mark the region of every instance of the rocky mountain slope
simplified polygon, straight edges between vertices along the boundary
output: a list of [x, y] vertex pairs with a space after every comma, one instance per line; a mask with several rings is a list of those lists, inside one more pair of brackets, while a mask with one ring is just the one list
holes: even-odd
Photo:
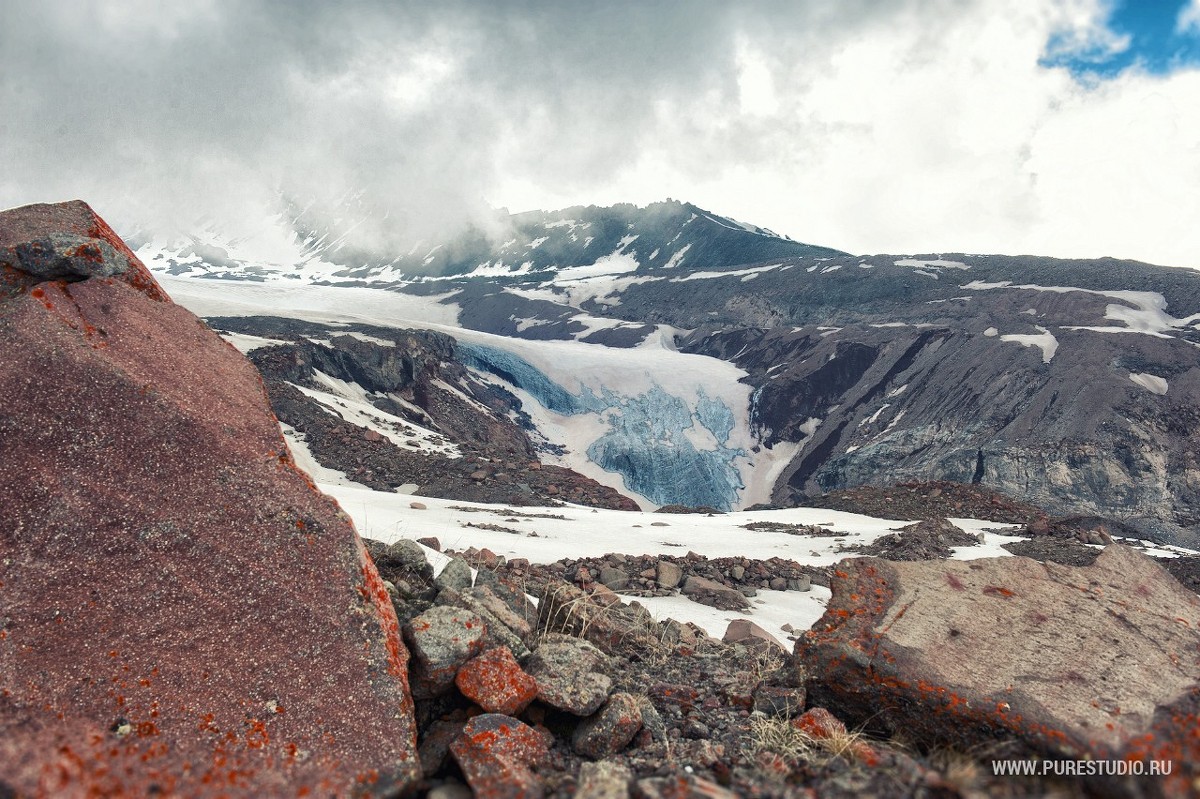
[[[622, 206], [520, 214], [506, 223], [515, 233], [500, 241], [478, 235], [394, 258], [384, 267], [371, 258], [320, 272], [178, 262], [165, 255], [149, 263], [176, 274], [270, 278], [252, 300], [249, 287], [197, 288], [198, 280], [171, 282], [183, 294], [236, 297], [241, 309], [208, 302], [216, 315], [271, 312], [286, 282], [333, 294], [320, 301], [325, 321], [436, 329], [456, 339], [459, 362], [479, 379], [518, 398], [536, 449], [646, 505], [704, 505], [726, 510], [755, 504], [792, 505], [837, 489], [910, 480], [979, 483], [1056, 513], [1109, 516], [1166, 541], [1200, 542], [1200, 384], [1200, 274], [1111, 259], [1084, 261], [954, 254], [853, 256], [800, 244], [687, 204], [670, 202], [642, 208]], [[336, 291], [385, 288], [401, 309], [365, 320], [356, 312], [334, 313]]]
[[[455, 341], [440, 333], [303, 320], [238, 318], [226, 337], [257, 360], [258, 369], [167, 296], [130, 250], [81, 202], [0, 213], [0, 386], [5, 392], [0, 431], [0, 796], [263, 796], [267, 795], [552, 797], [1031, 796], [1181, 796], [1197, 794], [1200, 600], [1146, 555], [1119, 545], [1092, 519], [1047, 520], [1038, 510], [976, 485], [914, 484], [901, 490], [837, 492], [834, 503], [873, 502], [907, 515], [950, 510], [1026, 526], [931, 518], [915, 525], [822, 509], [647, 514], [596, 507], [520, 508], [398, 495], [393, 482], [401, 472], [435, 483], [450, 461], [475, 458], [482, 490], [532, 497], [565, 484], [602, 501], [618, 498], [565, 471], [540, 484], [514, 485], [493, 471], [537, 452], [515, 398], [481, 364], [502, 365], [509, 380], [537, 381], [532, 361], [457, 354]], [[1094, 560], [1075, 568], [1008, 556], [978, 558], [1025, 534], [1070, 557], [1081, 546]], [[728, 437], [721, 396], [674, 412], [699, 413], [713, 438]], [[539, 394], [562, 406], [595, 404], [603, 394], [546, 383]], [[768, 598], [795, 598], [804, 618], [766, 630]], [[302, 462], [380, 540], [359, 540], [345, 513], [296, 466]], [[648, 607], [700, 608], [725, 634], [653, 613]], [[1036, 765], [1032, 776], [1001, 775], [994, 765], [1016, 756]], [[292, 419], [290, 447], [267, 405], [267, 391]], [[907, 562], [840, 557], [865, 546]], [[1195, 562], [1178, 550], [1156, 549], [1160, 557]], [[789, 657], [775, 630], [798, 641]], [[335, 470], [311, 459], [322, 448]], [[452, 537], [456, 553], [429, 534]]]

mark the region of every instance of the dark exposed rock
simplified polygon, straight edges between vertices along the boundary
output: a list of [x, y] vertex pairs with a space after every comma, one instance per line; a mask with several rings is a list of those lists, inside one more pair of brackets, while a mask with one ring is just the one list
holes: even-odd
[[[389, 491], [406, 484], [416, 485], [420, 495], [517, 505], [553, 504], [562, 501], [636, 511], [636, 503], [611, 489], [568, 469], [538, 463], [529, 435], [512, 417], [522, 418], [519, 401], [510, 393], [475, 378], [461, 362], [457, 342], [446, 334], [358, 325], [340, 328], [273, 317], [222, 317], [209, 320], [218, 329], [290, 340], [288, 344], [255, 349], [249, 357], [263, 374], [273, 407], [280, 420], [297, 430], [318, 462], [376, 490]], [[390, 415], [396, 432], [415, 436], [413, 425], [436, 432], [442, 445], [452, 442], [466, 455], [458, 459], [411, 439], [412, 446], [403, 447], [375, 431], [352, 423], [303, 393], [297, 386], [324, 388], [314, 376], [317, 372], [361, 386], [377, 409]], [[350, 331], [393, 343], [393, 347], [354, 337]]]
[[1176, 772], [1161, 788], [1166, 794], [1191, 783], [1200, 750], [1189, 729], [1200, 691], [1200, 667], [1194, 655], [1200, 645], [1200, 599], [1183, 588], [1150, 559], [1122, 546], [1109, 546], [1092, 566], [1076, 569], [1019, 558], [903, 563], [866, 559], [842, 561], [827, 613], [797, 646], [797, 657], [805, 669], [810, 702], [836, 709], [846, 721], [897, 731], [919, 744], [965, 747], [999, 738], [1017, 739], [1026, 750], [1048, 756], [1174, 760]]
[[33, 207], [0, 213], [0, 338], [5, 350], [0, 362], [0, 507], [0, 782], [18, 795], [239, 796], [352, 793], [370, 779], [376, 792], [399, 791], [412, 785], [417, 775], [414, 722], [406, 672], [407, 657], [386, 590], [346, 517], [295, 468], [252, 366], [190, 313], [169, 301], [128, 248], [81, 202]]
[[900, 532], [882, 535], [869, 545], [845, 548], [848, 550], [889, 560], [926, 560], [952, 557], [955, 546], [974, 546], [980, 543], [979, 538], [966, 532], [944, 519], [929, 519], [901, 528]]

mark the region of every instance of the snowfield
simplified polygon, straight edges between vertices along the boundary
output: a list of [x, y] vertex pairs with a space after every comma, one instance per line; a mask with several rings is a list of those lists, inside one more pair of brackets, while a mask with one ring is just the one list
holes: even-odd
[[[911, 522], [881, 519], [837, 511], [806, 508], [707, 515], [630, 512], [576, 506], [516, 508], [375, 491], [338, 478], [338, 474], [318, 467], [313, 474], [320, 488], [337, 499], [363, 536], [388, 543], [404, 538], [437, 537], [444, 549], [486, 548], [507, 558], [525, 558], [534, 563], [549, 563], [565, 558], [595, 557], [607, 554], [682, 556], [692, 551], [710, 558], [743, 557], [765, 560], [776, 556], [810, 566], [828, 566], [855, 554], [838, 551], [844, 546], [868, 543]], [[625, 597], [646, 607], [656, 618], [695, 623], [719, 639], [732, 619], [748, 618], [774, 635], [788, 650], [791, 646], [784, 624], [799, 632], [808, 629], [823, 615], [830, 591], [815, 584], [809, 592], [759, 590], [750, 613], [741, 614], [697, 604], [683, 595], [659, 598]], [[842, 534], [836, 537], [814, 537], [743, 529], [750, 522], [765, 521], [826, 526]], [[982, 545], [956, 548], [955, 557], [965, 559], [1010, 555], [1001, 545], [1020, 538], [986, 531]], [[972, 533], [1012, 526], [979, 520], [953, 519], [954, 523]], [[521, 532], [508, 533], [466, 526], [484, 519]], [[304, 446], [288, 437], [298, 462], [303, 466], [313, 463]], [[447, 558], [429, 550], [432, 564], [439, 570]], [[412, 508], [414, 498], [426, 508]], [[553, 514], [564, 518], [542, 518]]]

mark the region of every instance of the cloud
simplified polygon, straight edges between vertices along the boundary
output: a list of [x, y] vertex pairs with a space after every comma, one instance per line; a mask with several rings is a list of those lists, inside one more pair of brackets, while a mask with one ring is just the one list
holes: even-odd
[[488, 205], [525, 208], [680, 198], [814, 242], [856, 251], [995, 251], [1087, 256], [1109, 254], [1200, 266], [1200, 233], [1193, 232], [1200, 156], [1186, 132], [1197, 129], [1195, 72], [1150, 77], [1133, 72], [1089, 88], [1043, 59], [1055, 47], [1086, 54], [1124, 46], [1106, 27], [1110, 6], [1098, 0], [1030, 4], [1021, 0], [935, 0], [730, 3], [706, 0], [653, 3], [469, 2], [195, 2], [163, 10], [148, 0], [119, 3], [0, 3], [0, 156], [0, 206], [82, 196], [120, 225], [184, 229], [203, 216], [222, 226], [257, 225], [283, 193], [337, 215], [351, 196], [370, 220], [354, 233], [383, 247], [490, 219]]
[[1180, 35], [1200, 35], [1200, 0], [1190, 0], [1182, 5], [1176, 18], [1175, 32]]

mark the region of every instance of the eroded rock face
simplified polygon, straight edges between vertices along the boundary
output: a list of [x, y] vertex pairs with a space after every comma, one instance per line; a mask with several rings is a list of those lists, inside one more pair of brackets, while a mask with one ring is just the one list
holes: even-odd
[[0, 214], [0, 342], [0, 508], [0, 784], [27, 796], [268, 795], [384, 793], [411, 785], [418, 773], [405, 651], [385, 589], [347, 518], [294, 467], [254, 367], [186, 310], [170, 302], [133, 254], [84, 203], [25, 207]]
[[832, 708], [845, 720], [900, 730], [916, 744], [960, 747], [1014, 737], [1028, 750], [1050, 756], [1172, 760], [1178, 787], [1190, 785], [1200, 762], [1200, 742], [1196, 737], [1200, 691], [1200, 601], [1149, 558], [1122, 546], [1108, 546], [1092, 566], [1077, 568], [1013, 557], [969, 561], [891, 562], [873, 559], [845, 560], [838, 568], [827, 612], [795, 649], [806, 675], [810, 704]]

